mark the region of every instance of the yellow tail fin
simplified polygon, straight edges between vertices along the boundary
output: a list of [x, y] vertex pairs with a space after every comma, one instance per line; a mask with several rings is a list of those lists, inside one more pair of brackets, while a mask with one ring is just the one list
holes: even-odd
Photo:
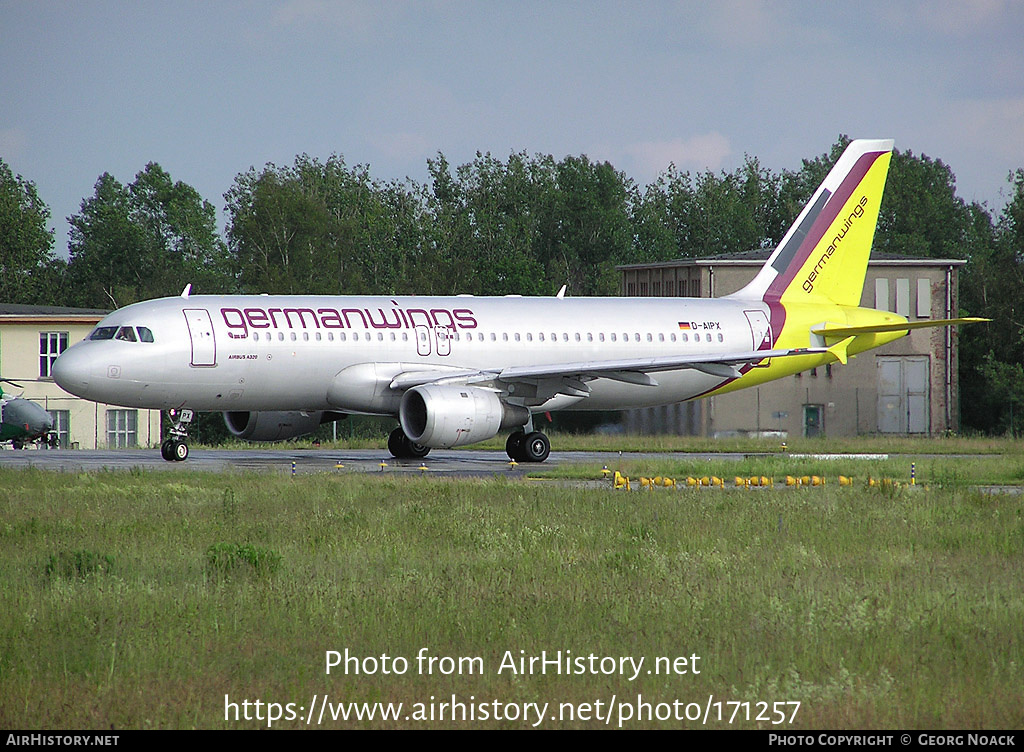
[[855, 140], [850, 144], [809, 201], [766, 264], [752, 282], [734, 296], [787, 303], [826, 300], [838, 304], [855, 306], [859, 304], [893, 145], [893, 140]]

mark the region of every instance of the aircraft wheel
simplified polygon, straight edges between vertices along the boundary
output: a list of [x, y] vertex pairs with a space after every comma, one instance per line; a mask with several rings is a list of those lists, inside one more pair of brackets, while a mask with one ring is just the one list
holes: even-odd
[[510, 434], [506, 442], [506, 453], [511, 460], [520, 461], [524, 461], [523, 452], [523, 444], [525, 437], [525, 433], [518, 429]]
[[173, 461], [182, 461], [186, 460], [189, 454], [189, 450], [187, 444], [182, 441], [174, 441], [172, 444]]
[[387, 446], [390, 453], [396, 458], [403, 458], [405, 449], [406, 438], [402, 429], [399, 427], [393, 430], [389, 435]]
[[406, 436], [405, 441], [409, 457], [419, 459], [427, 456], [430, 451], [430, 447], [415, 443], [410, 440]]
[[388, 450], [395, 458], [408, 459], [417, 459], [425, 457], [430, 452], [430, 447], [415, 443], [408, 439], [401, 427], [397, 427], [389, 434], [388, 443]]
[[521, 451], [524, 460], [530, 462], [542, 462], [547, 459], [550, 453], [550, 442], [546, 435], [538, 431], [535, 431], [525, 436], [523, 442]]
[[161, 456], [166, 461], [174, 461], [172, 441], [168, 439], [161, 444]]

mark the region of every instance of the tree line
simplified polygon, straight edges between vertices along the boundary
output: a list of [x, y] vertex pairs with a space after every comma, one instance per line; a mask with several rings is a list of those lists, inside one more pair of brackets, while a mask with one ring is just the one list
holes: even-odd
[[[800, 169], [771, 172], [749, 155], [733, 172], [681, 171], [671, 164], [655, 181], [643, 187], [610, 164], [579, 156], [511, 154], [504, 160], [479, 152], [471, 162], [453, 167], [441, 153], [427, 162], [427, 182], [375, 180], [366, 165], [349, 166], [339, 154], [323, 160], [303, 154], [286, 166], [268, 165], [239, 173], [226, 194], [226, 227], [219, 233], [214, 205], [155, 163], [147, 164], [127, 186], [105, 172], [71, 218], [66, 260], [55, 253], [49, 211], [32, 182], [17, 174], [0, 158], [0, 301], [112, 309], [145, 299], [177, 294], [189, 282], [200, 293], [401, 294], [551, 295], [566, 283], [570, 296], [618, 294], [618, 265], [773, 248], [850, 140], [842, 135], [827, 153], [803, 160]], [[1012, 430], [1024, 416], [1024, 313], [1024, 223], [1024, 168], [1009, 174], [1009, 202], [999, 213], [956, 196], [954, 172], [940, 160], [897, 150], [893, 155], [874, 245], [875, 251], [921, 257], [967, 259], [960, 273], [960, 306], [965, 313], [993, 318], [994, 324], [965, 327], [960, 333], [961, 418], [965, 428], [996, 433]]]

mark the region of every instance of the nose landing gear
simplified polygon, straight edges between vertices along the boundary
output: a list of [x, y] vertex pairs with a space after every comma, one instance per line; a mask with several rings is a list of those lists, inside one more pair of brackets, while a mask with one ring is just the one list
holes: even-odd
[[192, 421], [194, 415], [192, 410], [180, 410], [171, 409], [167, 413], [174, 423], [169, 430], [169, 437], [161, 444], [161, 455], [165, 461], [184, 461], [189, 456], [189, 449], [187, 444], [188, 432], [188, 426]]

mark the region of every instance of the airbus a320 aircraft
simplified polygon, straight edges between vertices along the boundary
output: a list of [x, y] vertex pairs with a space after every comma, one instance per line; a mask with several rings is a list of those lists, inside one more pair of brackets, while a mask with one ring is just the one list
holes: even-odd
[[256, 441], [274, 441], [301, 435], [349, 413], [394, 416], [400, 422], [387, 443], [395, 457], [423, 457], [431, 450], [480, 442], [510, 428], [506, 453], [516, 461], [542, 462], [549, 456], [549, 439], [534, 428], [532, 416], [543, 411], [624, 409], [665, 404], [725, 393], [835, 362], [905, 336], [911, 328], [970, 322], [980, 318], [910, 322], [898, 314], [858, 307], [893, 144], [891, 140], [852, 141], [754, 280], [742, 290], [721, 299], [456, 297], [204, 296], [189, 294], [135, 304], [108, 315], [86, 339], [65, 351], [53, 365], [53, 377], [64, 390], [89, 400], [130, 407], [175, 410], [180, 417], [161, 449], [166, 460], [184, 460], [188, 454], [186, 427], [192, 411], [222, 411], [233, 435]]

